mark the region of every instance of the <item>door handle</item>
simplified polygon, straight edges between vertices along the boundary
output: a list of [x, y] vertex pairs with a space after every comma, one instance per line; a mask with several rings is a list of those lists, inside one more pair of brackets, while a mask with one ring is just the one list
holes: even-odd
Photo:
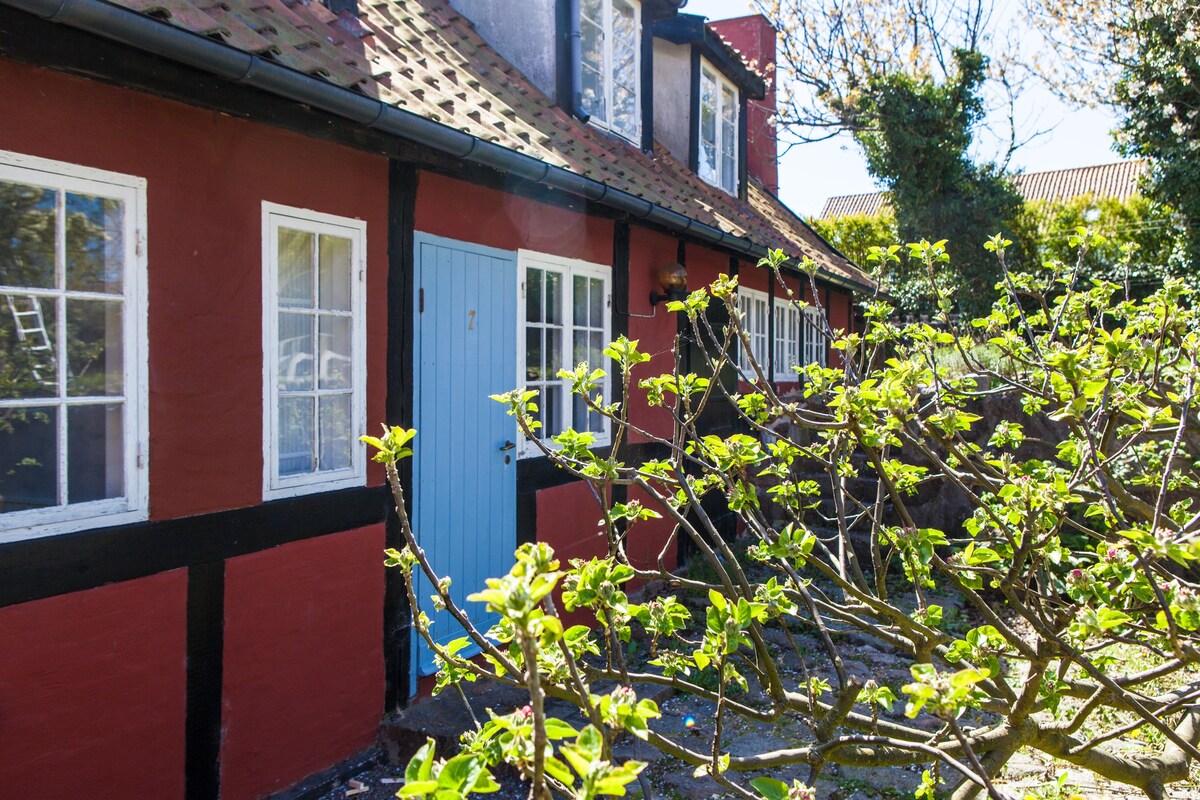
[[515, 448], [516, 444], [510, 440], [506, 440], [504, 444], [499, 447], [500, 452], [506, 452], [511, 450]]

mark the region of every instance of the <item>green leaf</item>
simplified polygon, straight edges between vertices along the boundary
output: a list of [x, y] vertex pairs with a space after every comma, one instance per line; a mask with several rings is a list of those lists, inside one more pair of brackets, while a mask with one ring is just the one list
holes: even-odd
[[751, 786], [761, 794], [767, 800], [786, 800], [788, 793], [788, 787], [784, 782], [774, 778], [766, 777], [760, 777], [751, 781]]

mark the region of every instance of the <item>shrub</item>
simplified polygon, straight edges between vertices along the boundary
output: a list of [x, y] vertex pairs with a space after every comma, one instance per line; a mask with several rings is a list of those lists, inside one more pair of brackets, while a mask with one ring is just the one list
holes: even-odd
[[[1103, 239], [1083, 229], [1071, 241], [1081, 255], [1072, 269], [1042, 277], [1008, 272], [1003, 238], [988, 242], [1004, 280], [989, 314], [958, 330], [943, 295], [937, 325], [894, 323], [888, 303], [877, 299], [865, 304], [866, 329], [848, 334], [827, 330], [843, 363], [799, 366], [805, 400], [781, 399], [756, 364], [753, 390], [740, 394], [699, 374], [643, 374], [648, 357], [623, 336], [609, 347], [619, 399], [599, 396], [600, 373], [583, 366], [561, 373], [575, 394], [612, 423], [612, 448], [596, 449], [590, 433], [567, 431], [546, 442], [537, 439], [536, 393], [519, 389], [497, 397], [548, 458], [608, 498], [615, 487], [635, 487], [651, 501], [601, 504], [608, 557], [562, 565], [545, 544], [521, 546], [512, 569], [470, 597], [501, 617], [490, 632], [473, 629], [429, 566], [405, 513], [396, 461], [408, 455], [413, 432], [395, 428], [369, 440], [387, 469], [407, 545], [388, 559], [408, 574], [421, 569], [467, 636], [444, 649], [435, 643], [422, 616], [414, 624], [440, 661], [439, 687], [484, 677], [528, 689], [531, 704], [465, 735], [463, 752], [447, 763], [426, 749], [410, 764], [404, 795], [450, 797], [491, 789], [490, 769], [505, 761], [532, 781], [532, 797], [620, 795], [644, 765], [612, 756], [617, 738], [630, 734], [675, 757], [737, 797], [805, 797], [828, 764], [925, 767], [917, 797], [1006, 797], [995, 780], [1015, 753], [1029, 748], [1163, 799], [1166, 784], [1186, 779], [1199, 739], [1200, 594], [1192, 570], [1200, 556], [1200, 511], [1194, 505], [1200, 455], [1200, 320], [1191, 291], [1173, 280], [1141, 299], [1101, 279], [1078, 285], [1086, 254]], [[725, 277], [673, 304], [708, 351], [705, 375], [720, 375], [749, 340], [737, 314], [736, 279]], [[705, 571], [638, 569], [625, 555], [625, 542], [658, 516], [692, 544]], [[711, 737], [703, 743], [654, 723], [660, 711], [632, 687], [662, 685], [712, 703]], [[924, 526], [910, 508], [914, 491], [932, 480], [949, 484], [970, 503], [960, 535]], [[738, 717], [763, 723], [796, 717], [793, 743], [776, 751], [731, 755], [721, 732]], [[899, 690], [847, 670], [843, 656], [849, 634], [870, 639], [911, 673]], [[635, 384], [674, 419], [674, 436], [655, 436], [631, 423], [626, 402]], [[737, 516], [748, 550], [740, 560], [701, 502], [714, 494]], [[821, 658], [830, 680], [780, 671], [780, 636], [804, 659]], [[721, 437], [705, 432], [699, 420], [719, 403], [734, 407], [744, 431]], [[984, 421], [970, 409], [981, 395], [1011, 397], [1011, 417]], [[1025, 429], [1038, 421], [1063, 432], [1046, 454], [1030, 450]], [[944, 243], [909, 244], [909, 255], [931, 271], [947, 262]], [[633, 433], [659, 444], [663, 458], [628, 463], [625, 444]], [[1135, 731], [1162, 744], [1146, 756], [1113, 746], [1112, 740]], [[625, 591], [632, 579], [663, 581], [670, 591], [633, 603]], [[567, 700], [581, 710], [577, 720], [547, 719], [546, 695]], [[649, 642], [653, 658], [641, 666], [627, 660], [625, 643], [635, 634]], [[807, 767], [806, 782], [786, 785], [766, 772], [797, 764]], [[970, 619], [952, 622], [938, 599], [948, 593], [960, 597]], [[559, 609], [589, 611], [595, 625], [565, 628]], [[952, 374], [937, 367], [947, 348], [955, 350], [964, 367]], [[798, 652], [796, 630], [809, 632], [821, 652]], [[702, 618], [693, 620], [684, 593], [705, 597]], [[760, 265], [779, 275], [785, 256], [776, 252]], [[457, 656], [470, 641], [482, 650], [482, 661]], [[871, 251], [876, 261], [898, 258], [895, 247]], [[731, 321], [719, 329], [710, 322], [717, 305]], [[874, 493], [851, 490], [868, 477], [878, 482]], [[986, 359], [974, 345], [980, 335], [989, 341]], [[828, 503], [812, 473], [823, 472]]]

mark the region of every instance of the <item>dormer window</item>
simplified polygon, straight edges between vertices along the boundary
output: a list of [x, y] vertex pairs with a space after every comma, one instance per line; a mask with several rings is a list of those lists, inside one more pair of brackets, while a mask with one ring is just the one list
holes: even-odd
[[698, 173], [703, 180], [733, 195], [737, 195], [739, 174], [738, 165], [739, 101], [738, 88], [706, 60], [701, 60], [700, 92]]
[[597, 126], [608, 130], [634, 142], [640, 141], [641, 131], [640, 66], [641, 13], [640, 4], [634, 0], [581, 0], [581, 45], [582, 109]]

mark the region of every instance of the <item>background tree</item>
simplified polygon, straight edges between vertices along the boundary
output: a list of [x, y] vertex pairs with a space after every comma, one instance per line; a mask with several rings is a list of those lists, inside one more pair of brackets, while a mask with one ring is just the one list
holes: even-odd
[[871, 264], [867, 259], [872, 247], [886, 246], [900, 241], [896, 226], [895, 214], [889, 204], [881, 204], [879, 212], [873, 215], [857, 214], [831, 218], [813, 218], [808, 221], [818, 233], [854, 263], [867, 267]]
[[986, 58], [976, 50], [955, 49], [953, 57], [956, 68], [940, 83], [929, 77], [896, 72], [873, 77], [860, 102], [875, 121], [854, 133], [865, 153], [869, 171], [886, 186], [894, 208], [900, 241], [917, 241], [923, 232], [936, 231], [937, 237], [966, 245], [953, 255], [954, 269], [938, 269], [932, 276], [911, 260], [912, 269], [897, 270], [888, 285], [901, 309], [929, 311], [933, 304], [933, 281], [941, 281], [960, 309], [974, 315], [986, 309], [991, 288], [1000, 277], [996, 260], [981, 248], [966, 244], [982, 241], [999, 226], [1006, 236], [1019, 241], [1021, 197], [996, 164], [975, 165], [968, 153], [975, 129], [985, 116], [981, 93], [986, 74]]
[[1200, 271], [1200, 6], [1189, 0], [1027, 0], [1027, 8], [1032, 21], [1040, 28], [1054, 51], [1037, 62], [1038, 72], [1063, 96], [1081, 103], [1113, 105], [1121, 119], [1116, 134], [1118, 149], [1126, 156], [1148, 158], [1150, 165], [1146, 194], [1176, 210], [1185, 235], [1187, 268], [1193, 275]]
[[[780, 122], [794, 141], [810, 142], [847, 132], [862, 146], [869, 172], [889, 190], [902, 241], [930, 235], [960, 243], [981, 242], [999, 227], [1013, 240], [1022, 241], [1017, 228], [1020, 199], [1002, 173], [1016, 143], [1013, 130], [1006, 138], [1008, 148], [997, 163], [976, 163], [971, 154], [977, 133], [986, 122], [985, 85], [990, 79], [1011, 90], [1006, 61], [993, 62], [986, 51], [996, 43], [989, 33], [991, 5], [985, 0], [858, 0], [817, 5], [800, 0], [759, 0], [759, 6], [781, 32], [782, 41], [778, 69], [781, 101]], [[942, 280], [968, 312], [981, 310], [975, 299], [982, 297], [998, 277], [994, 261], [971, 245], [955, 255], [954, 266], [933, 276], [900, 268], [891, 276], [889, 288], [905, 312], [931, 310], [931, 279]]]
[[[1081, 269], [1081, 278], [1106, 277], [1127, 286], [1133, 295], [1143, 296], [1159, 288], [1168, 276], [1186, 274], [1187, 252], [1178, 214], [1171, 208], [1141, 195], [1124, 198], [1096, 198], [1089, 194], [1065, 200], [1033, 200], [1023, 202], [1017, 228], [1025, 232], [1030, 271], [1043, 271], [1047, 262], [1072, 263], [1077, 251], [1071, 243], [1081, 225], [1104, 235], [1108, 240], [1093, 247]], [[860, 214], [810, 221], [819, 234], [856, 263], [871, 267], [869, 259], [873, 247], [886, 246], [902, 241], [890, 203], [884, 202], [876, 215]], [[887, 284], [894, 282], [889, 274], [903, 269], [911, 274], [914, 268], [901, 262], [877, 269]]]

